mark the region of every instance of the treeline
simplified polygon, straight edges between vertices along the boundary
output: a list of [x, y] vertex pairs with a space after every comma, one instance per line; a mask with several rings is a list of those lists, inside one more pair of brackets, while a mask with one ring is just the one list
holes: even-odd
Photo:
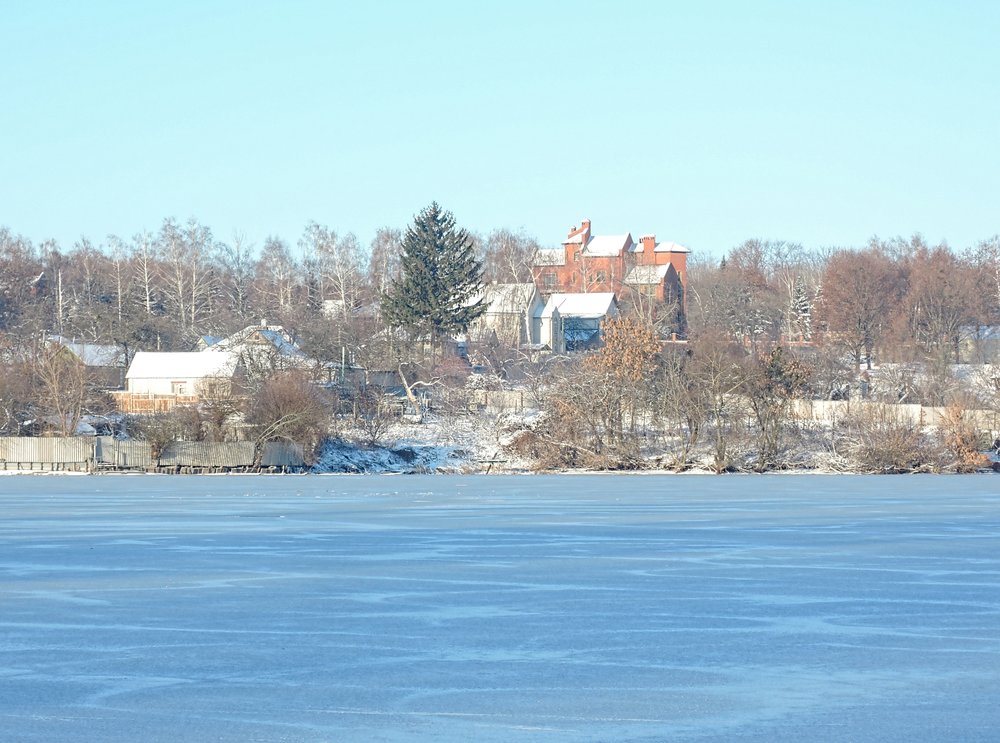
[[[516, 447], [543, 467], [629, 468], [648, 464], [652, 454], [660, 466], [681, 470], [705, 465], [719, 472], [799, 467], [878, 472], [972, 470], [988, 463], [982, 453], [994, 441], [1000, 404], [1000, 373], [993, 367], [1000, 345], [1000, 239], [993, 237], [962, 253], [915, 238], [872, 241], [863, 248], [810, 251], [788, 243], [750, 240], [730, 250], [721, 261], [691, 260], [687, 296], [687, 339], [668, 344], [636, 316], [605, 324], [605, 346], [580, 361], [550, 367], [544, 404], [547, 414], [538, 424], [514, 436]], [[795, 404], [807, 400], [856, 402], [839, 420], [804, 421]], [[945, 409], [933, 426], [904, 410], [901, 403]]]
[[[916, 397], [929, 383], [919, 366], [892, 367], [867, 376], [861, 391], [858, 370], [829, 347], [785, 346], [759, 338], [749, 346], [727, 334], [705, 328], [687, 342], [665, 344], [641, 319], [626, 317], [605, 322], [605, 346], [578, 359], [556, 359], [542, 374], [537, 401], [546, 414], [526, 426], [512, 425], [505, 434], [510, 450], [531, 460], [538, 469], [641, 469], [651, 467], [680, 471], [706, 468], [717, 473], [793, 469], [878, 473], [972, 471], [989, 465], [983, 453], [991, 444], [1000, 416], [996, 374], [979, 380], [951, 378], [950, 393], [933, 426], [919, 412], [921, 405], [898, 405], [902, 381], [908, 378]], [[808, 415], [812, 400], [828, 401], [831, 382], [842, 390], [839, 414], [819, 421]]]
[[[36, 338], [43, 333], [142, 350], [189, 350], [201, 335], [227, 335], [264, 317], [300, 338], [317, 357], [339, 356], [341, 345], [362, 345], [363, 337], [350, 337], [358, 308], [373, 303], [400, 275], [401, 228], [380, 228], [368, 246], [354, 236], [311, 221], [294, 245], [274, 236], [255, 246], [239, 235], [221, 241], [201, 222], [166, 219], [156, 233], [141, 233], [127, 239], [112, 235], [99, 244], [83, 238], [67, 249], [49, 240], [38, 245], [0, 226], [0, 331], [5, 337]], [[1000, 325], [1000, 237], [993, 237], [958, 253], [945, 244], [931, 245], [918, 236], [910, 239], [872, 240], [865, 248], [808, 250], [797, 244], [751, 239], [729, 251], [720, 262], [695, 253], [690, 258], [685, 322], [690, 335], [717, 328], [749, 346], [762, 341], [827, 339], [859, 363], [924, 359], [960, 360], [960, 336]], [[484, 281], [529, 281], [538, 242], [529, 236], [500, 229], [474, 239], [484, 267]], [[322, 337], [327, 330], [336, 334], [335, 342]], [[325, 316], [339, 322], [316, 323]]]
[[[959, 254], [944, 243], [932, 246], [918, 236], [909, 239], [873, 240], [864, 248], [805, 251], [800, 245], [751, 240], [731, 250], [718, 265], [697, 264], [692, 268], [688, 311], [693, 331], [718, 327], [749, 346], [760, 339], [819, 340], [835, 346], [859, 364], [880, 361], [904, 362], [917, 360], [960, 361], [963, 334], [973, 341], [986, 336], [986, 329], [1000, 326], [1000, 237], [994, 236]], [[966, 360], [982, 362], [988, 359], [981, 355]]]
[[[967, 411], [997, 410], [1000, 380], [985, 367], [961, 377], [954, 363], [994, 361], [1000, 324], [1000, 238], [994, 236], [960, 252], [916, 238], [872, 241], [862, 248], [810, 250], [785, 242], [747, 240], [718, 260], [691, 255], [679, 339], [638, 310], [604, 326], [604, 348], [566, 360], [485, 343], [469, 347], [479, 387], [529, 389], [547, 414], [529, 429], [512, 431], [513, 445], [543, 466], [633, 467], [652, 461], [678, 470], [707, 463], [718, 471], [807, 465], [805, 453], [820, 454], [836, 466], [873, 471], [970, 468], [981, 465], [983, 426], [972, 422]], [[69, 396], [63, 391], [87, 387], [64, 377], [76, 372], [36, 351], [45, 333], [137, 350], [191, 350], [201, 335], [227, 335], [262, 318], [285, 327], [315, 360], [335, 365], [345, 358], [365, 369], [406, 369], [410, 383], [424, 382], [428, 389], [460, 389], [468, 383], [470, 364], [419, 356], [433, 348], [417, 342], [405, 347], [385, 327], [376, 303], [400, 277], [401, 229], [381, 228], [369, 245], [317, 223], [308, 224], [294, 246], [274, 236], [257, 247], [239, 236], [219, 241], [204, 224], [166, 219], [159, 230], [125, 239], [112, 236], [98, 246], [83, 238], [66, 251], [50, 241], [38, 245], [0, 228], [0, 355], [8, 366], [0, 390], [5, 432], [12, 432], [30, 414], [75, 421], [83, 409], [103, 413], [111, 408], [93, 387]], [[288, 380], [270, 387], [259, 385], [236, 417], [253, 423], [264, 438], [296, 397], [302, 440], [317, 442], [331, 418], [310, 412], [342, 404], [316, 398], [316, 389], [303, 381]], [[473, 240], [487, 281], [529, 281], [538, 241], [526, 235], [497, 230]], [[225, 438], [230, 401], [183, 412], [146, 437]], [[795, 400], [870, 400], [831, 426], [804, 426], [793, 413]], [[351, 391], [350, 415], [372, 443], [386, 431], [377, 389]], [[895, 412], [898, 402], [948, 408], [947, 424], [932, 430]], [[15, 361], [23, 373], [9, 373]]]
[[[263, 318], [283, 326], [309, 346], [308, 351], [318, 358], [340, 356], [341, 345], [361, 345], [363, 338], [350, 336], [357, 308], [373, 302], [399, 275], [402, 229], [380, 228], [369, 245], [362, 245], [352, 233], [343, 234], [312, 221], [294, 245], [272, 236], [257, 246], [238, 234], [227, 240], [218, 239], [207, 226], [193, 219], [183, 223], [167, 218], [156, 233], [140, 233], [128, 239], [112, 235], [99, 244], [83, 237], [68, 249], [49, 240], [38, 245], [0, 226], [0, 333], [6, 338], [37, 338], [44, 332], [84, 341], [118, 345], [129, 350], [189, 351], [201, 335], [227, 335]], [[499, 229], [475, 239], [484, 262], [485, 281], [527, 281], [537, 244], [525, 235]], [[328, 330], [336, 334], [335, 343], [323, 335]], [[339, 322], [318, 323], [325, 317]]]

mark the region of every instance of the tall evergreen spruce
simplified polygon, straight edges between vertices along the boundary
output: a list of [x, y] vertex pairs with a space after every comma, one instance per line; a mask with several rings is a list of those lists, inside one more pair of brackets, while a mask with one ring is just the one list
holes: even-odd
[[471, 323], [487, 310], [483, 300], [473, 301], [482, 291], [482, 262], [476, 257], [473, 239], [464, 229], [456, 227], [454, 216], [434, 202], [419, 213], [408, 228], [402, 243], [401, 276], [381, 298], [382, 317], [390, 327], [404, 328], [416, 337], [430, 340], [434, 349], [446, 335], [466, 331]]

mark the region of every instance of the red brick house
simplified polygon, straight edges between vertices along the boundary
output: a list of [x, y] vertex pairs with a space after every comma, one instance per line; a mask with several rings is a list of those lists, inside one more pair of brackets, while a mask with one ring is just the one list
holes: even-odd
[[657, 242], [654, 235], [645, 235], [636, 243], [629, 232], [623, 235], [592, 235], [590, 220], [583, 220], [580, 227], [572, 228], [559, 249], [540, 251], [533, 267], [533, 278], [542, 294], [584, 292], [613, 292], [626, 300], [636, 293], [653, 298], [659, 302], [679, 300], [683, 312], [687, 276], [686, 265], [688, 249], [674, 242]]

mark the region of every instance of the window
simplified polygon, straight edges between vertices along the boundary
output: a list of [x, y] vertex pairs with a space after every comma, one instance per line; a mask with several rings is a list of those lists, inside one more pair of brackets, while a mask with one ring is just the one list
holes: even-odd
[[543, 283], [543, 287], [546, 289], [551, 289], [555, 288], [556, 284], [556, 275], [552, 272], [546, 272], [542, 275]]
[[597, 271], [595, 279], [597, 283], [602, 283], [606, 282], [606, 271]]
[[185, 381], [171, 381], [171, 390], [172, 394], [177, 395], [183, 395], [187, 394], [187, 386]]

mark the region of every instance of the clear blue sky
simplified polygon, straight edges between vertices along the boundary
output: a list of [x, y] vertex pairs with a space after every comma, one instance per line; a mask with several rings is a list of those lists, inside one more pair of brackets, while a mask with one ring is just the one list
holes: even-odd
[[37, 241], [51, 237], [67, 248], [82, 234], [100, 243], [107, 234], [155, 230], [165, 216], [197, 217], [225, 241], [238, 229], [258, 245], [272, 232], [294, 244], [308, 219], [357, 234], [365, 245], [381, 225], [404, 226], [421, 207], [436, 199], [470, 229], [523, 228], [545, 244], [557, 244], [571, 225], [588, 216], [597, 232], [650, 232], [717, 255], [748, 236], [799, 241], [810, 247], [862, 244], [872, 236], [920, 233], [962, 248], [1000, 231], [1000, 5], [996, 2], [471, 2], [53, 2], [11, 0], [0, 17], [0, 223]]

